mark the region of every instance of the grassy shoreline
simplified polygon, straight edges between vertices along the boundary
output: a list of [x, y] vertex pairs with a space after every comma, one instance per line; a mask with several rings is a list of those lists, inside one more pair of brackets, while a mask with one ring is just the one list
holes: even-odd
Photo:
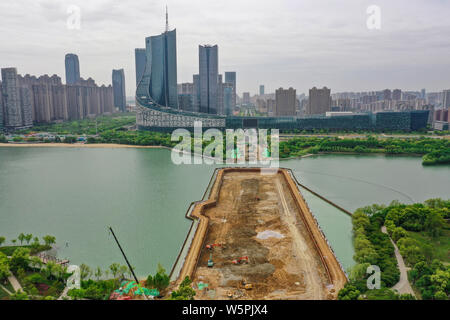
[[75, 144], [63, 143], [0, 143], [0, 147], [20, 147], [24, 148], [29, 147], [56, 147], [79, 148], [130, 148], [153, 149], [158, 149], [158, 148], [171, 150], [171, 148], [164, 146], [147, 146], [133, 145], [121, 144], [107, 143], [85, 144], [73, 143]]

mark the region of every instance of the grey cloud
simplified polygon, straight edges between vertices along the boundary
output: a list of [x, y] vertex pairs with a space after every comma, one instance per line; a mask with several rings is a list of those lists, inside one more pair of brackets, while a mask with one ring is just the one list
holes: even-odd
[[[0, 1], [0, 66], [17, 66], [20, 73], [64, 75], [64, 53], [75, 52], [80, 58], [82, 76], [94, 78], [98, 83], [111, 83], [111, 69], [125, 67], [127, 95], [134, 95], [134, 48], [143, 47], [145, 36], [158, 34], [164, 30], [164, 7], [168, 3], [171, 27], [178, 30], [178, 81], [192, 81], [192, 74], [198, 71], [198, 44], [210, 43], [219, 45], [220, 72], [234, 70], [238, 72], [238, 91], [256, 92], [258, 84], [263, 83], [269, 91], [281, 86], [291, 86], [302, 92], [315, 85], [327, 85], [334, 91], [367, 90], [388, 87], [393, 83], [405, 89], [441, 90], [450, 86], [450, 62], [448, 58], [450, 23], [448, 16], [450, 5], [447, 1], [395, 0], [374, 0], [381, 7], [382, 29], [375, 31], [366, 29], [366, 8], [374, 1], [362, 0], [244, 0], [151, 0], [7, 0]], [[81, 30], [66, 29], [67, 7], [72, 4], [81, 6]], [[419, 71], [421, 76], [410, 76]]]

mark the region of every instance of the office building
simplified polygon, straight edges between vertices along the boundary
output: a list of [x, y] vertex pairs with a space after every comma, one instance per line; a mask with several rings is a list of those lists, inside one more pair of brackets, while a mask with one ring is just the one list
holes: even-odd
[[218, 94], [219, 90], [218, 81], [218, 45], [211, 46], [209, 45], [199, 45], [199, 72], [200, 94], [200, 113], [217, 114], [218, 112]]
[[286, 89], [280, 88], [275, 91], [275, 116], [296, 116], [296, 90], [292, 88]]
[[126, 102], [125, 79], [124, 72], [123, 68], [118, 70], [113, 70], [112, 73], [112, 81], [113, 91], [114, 103], [114, 107], [119, 109], [119, 111], [124, 112], [126, 112]]
[[137, 88], [136, 97], [141, 100], [143, 104], [150, 103], [165, 107], [178, 108], [177, 77], [177, 64], [176, 41], [176, 29], [170, 32], [167, 27], [165, 32], [156, 36], [151, 36], [146, 38], [146, 64], [144, 74]]
[[136, 86], [138, 85], [144, 75], [146, 63], [146, 49], [144, 48], [136, 48], [135, 51], [135, 61], [136, 81]]
[[226, 83], [223, 83], [223, 104], [224, 114], [230, 117], [233, 113], [234, 107], [233, 103], [234, 95], [234, 85], [231, 83], [224, 82]]
[[65, 59], [65, 66], [66, 84], [71, 85], [76, 84], [80, 79], [80, 69], [78, 56], [75, 54], [66, 54]]
[[232, 85], [233, 89], [232, 106], [233, 110], [236, 107], [237, 103], [237, 98], [236, 79], [236, 72], [225, 72], [225, 83], [233, 84]]
[[33, 126], [32, 125], [32, 110], [30, 92], [28, 88], [20, 86], [16, 68], [1, 68], [2, 81], [3, 113], [3, 121], [5, 129], [13, 129]]
[[242, 101], [242, 105], [248, 106], [248, 104], [249, 106], [251, 102], [250, 99], [250, 93], [248, 92], [243, 92]]
[[305, 111], [305, 115], [315, 115], [324, 114], [327, 112], [331, 111], [331, 95], [330, 97], [331, 90], [325, 87], [322, 89], [318, 89], [315, 87], [309, 90], [309, 100]]
[[394, 90], [393, 91], [392, 96], [392, 100], [398, 101], [401, 100], [402, 96], [402, 91], [400, 89], [396, 89]]
[[194, 111], [193, 108], [193, 100], [194, 84], [192, 83], [182, 83], [178, 85], [178, 99], [179, 109], [181, 110], [190, 111]]
[[260, 85], [259, 88], [259, 95], [262, 96], [265, 94], [265, 87], [264, 85]]
[[25, 76], [18, 76], [20, 86], [28, 88], [31, 94], [31, 105], [33, 121], [37, 123], [46, 123], [56, 121], [62, 121], [83, 119], [89, 117], [94, 117], [101, 114], [111, 114], [114, 108], [113, 103], [113, 94], [112, 85], [98, 87], [93, 79], [84, 80], [82, 77], [75, 85], [64, 85], [59, 76], [55, 75], [50, 76], [44, 75], [37, 77], [26, 74]]
[[200, 112], [200, 77], [197, 73], [196, 75], [193, 75], [193, 95], [192, 99], [193, 111], [196, 112]]
[[445, 108], [450, 108], [450, 89], [446, 90], [443, 90], [442, 97], [442, 107]]

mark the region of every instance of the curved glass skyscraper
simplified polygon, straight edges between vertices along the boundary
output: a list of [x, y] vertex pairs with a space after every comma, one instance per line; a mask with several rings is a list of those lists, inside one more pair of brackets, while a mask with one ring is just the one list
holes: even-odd
[[137, 98], [148, 102], [152, 102], [160, 106], [178, 109], [177, 82], [177, 67], [176, 44], [176, 30], [167, 31], [157, 36], [146, 37], [146, 64], [144, 74], [137, 88]]

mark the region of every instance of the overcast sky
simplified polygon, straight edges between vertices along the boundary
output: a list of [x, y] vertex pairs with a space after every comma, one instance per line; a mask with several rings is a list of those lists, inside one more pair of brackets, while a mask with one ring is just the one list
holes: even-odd
[[[0, 67], [15, 66], [20, 74], [59, 74], [65, 83], [64, 58], [65, 53], [75, 53], [79, 55], [81, 76], [85, 78], [92, 77], [99, 84], [110, 84], [112, 69], [125, 68], [127, 96], [134, 96], [135, 87], [134, 48], [144, 47], [145, 36], [156, 35], [165, 30], [165, 4], [169, 7], [169, 27], [177, 29], [178, 82], [192, 82], [192, 74], [198, 73], [198, 44], [217, 44], [219, 48], [219, 72], [237, 71], [238, 93], [249, 91], [253, 94], [257, 93], [259, 84], [264, 84], [268, 93], [279, 87], [294, 87], [298, 93], [307, 93], [309, 88], [327, 86], [334, 92], [379, 90], [386, 88], [437, 91], [450, 87], [450, 1], [443, 0], [196, 0], [0, 0]], [[378, 5], [381, 10], [381, 30], [368, 30], [366, 22], [369, 16], [366, 12], [369, 5]], [[80, 30], [67, 28], [67, 7], [77, 5], [81, 10]]]

